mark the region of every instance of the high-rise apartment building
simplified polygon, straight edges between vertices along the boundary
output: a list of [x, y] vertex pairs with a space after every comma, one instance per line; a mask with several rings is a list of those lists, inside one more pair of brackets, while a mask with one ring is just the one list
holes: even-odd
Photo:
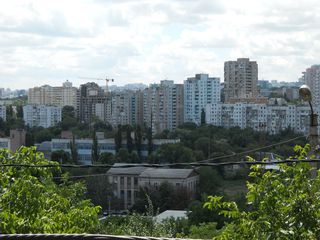
[[184, 122], [193, 122], [200, 125], [201, 119], [201, 112], [206, 109], [206, 105], [220, 102], [220, 78], [210, 78], [208, 74], [196, 74], [195, 77], [191, 77], [184, 81]]
[[36, 104], [39, 105], [49, 105], [62, 107], [67, 106], [73, 106], [76, 110], [77, 104], [77, 89], [78, 88], [72, 87], [72, 83], [67, 80], [67, 81], [63, 83], [63, 86], [58, 87], [54, 87], [47, 85], [46, 85], [39, 87], [30, 88], [28, 92], [28, 103], [32, 105]]
[[25, 122], [25, 124], [29, 126], [30, 127], [35, 127], [40, 126], [46, 128], [48, 128], [54, 126], [58, 123], [61, 122], [61, 107], [50, 106], [38, 105], [27, 105], [23, 107], [23, 118]]
[[143, 122], [147, 124], [147, 126], [152, 127], [153, 133], [157, 133], [161, 132], [166, 129], [170, 130], [174, 130], [178, 126], [183, 123], [183, 112], [184, 114], [183, 105], [183, 84], [176, 84], [171, 80], [164, 80], [159, 84], [151, 84], [148, 88], [143, 91]]
[[312, 101], [314, 105], [319, 106], [320, 102], [320, 65], [313, 65], [304, 72], [302, 73], [303, 75], [301, 79], [302, 81], [310, 87], [312, 94]]
[[308, 134], [309, 130], [309, 118], [310, 110], [309, 106], [303, 105], [289, 105], [285, 104], [281, 105], [277, 104], [263, 104], [241, 103], [237, 103], [233, 104], [229, 103], [217, 103], [213, 104], [207, 105], [206, 112], [206, 121], [211, 124], [228, 128], [234, 127], [247, 128], [251, 128], [256, 131], [260, 131], [267, 132], [271, 134], [276, 134], [283, 130], [287, 129], [289, 127], [298, 133]]
[[79, 118], [80, 121], [84, 123], [91, 123], [94, 117], [97, 117], [103, 121], [105, 120], [105, 115], [106, 115], [105, 111], [106, 97], [104, 90], [94, 82], [90, 82], [92, 83], [87, 83], [80, 86], [79, 99], [79, 103], [77, 111]]
[[249, 58], [238, 58], [237, 61], [229, 61], [225, 62], [224, 67], [224, 90], [225, 102], [229, 102], [235, 99], [253, 99], [258, 97], [258, 86], [257, 88], [258, 80], [258, 65], [256, 61], [250, 61]]

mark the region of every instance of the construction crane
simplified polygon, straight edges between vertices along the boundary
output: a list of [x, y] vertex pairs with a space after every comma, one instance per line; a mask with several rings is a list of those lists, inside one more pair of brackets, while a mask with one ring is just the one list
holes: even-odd
[[99, 81], [106, 81], [105, 95], [107, 96], [109, 91], [108, 88], [108, 83], [110, 82], [114, 82], [114, 79], [110, 79], [106, 77], [105, 79], [100, 78], [86, 77], [79, 77], [77, 78], [84, 79], [89, 79]]

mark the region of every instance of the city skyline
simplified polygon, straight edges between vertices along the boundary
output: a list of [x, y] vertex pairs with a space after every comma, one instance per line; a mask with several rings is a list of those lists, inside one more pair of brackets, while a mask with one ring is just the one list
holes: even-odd
[[293, 0], [278, 2], [274, 0], [266, 2], [250, 1], [159, 1], [86, 1], [27, 1], [3, 2], [0, 11], [1, 32], [0, 41], [0, 79], [1, 87], [15, 89], [25, 89], [46, 84], [58, 86], [68, 78], [76, 87], [88, 81], [77, 77], [94, 77], [103, 78], [107, 76], [115, 79], [115, 84], [121, 86], [128, 83], [152, 83], [161, 79], [171, 79], [180, 84], [189, 76], [199, 73], [208, 73], [223, 80], [223, 62], [245, 57], [257, 62], [259, 66], [259, 79], [276, 79], [280, 81], [297, 81], [303, 71], [310, 66], [318, 63], [317, 54], [319, 49], [318, 38], [320, 31], [317, 26], [320, 17], [317, 13], [320, 7], [320, 3], [312, 0], [305, 1], [303, 5]]

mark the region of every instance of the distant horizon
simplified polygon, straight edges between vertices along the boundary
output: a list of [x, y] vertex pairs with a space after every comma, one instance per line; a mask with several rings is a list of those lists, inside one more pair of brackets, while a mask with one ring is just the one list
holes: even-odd
[[[151, 84], [160, 84], [160, 81], [167, 80], [172, 80], [176, 85], [176, 82], [172, 79], [163, 79], [156, 82], [148, 83], [148, 84], [140, 82], [126, 83], [122, 85], [115, 85], [117, 84], [108, 85], [109, 88], [116, 87], [124, 87], [128, 85], [136, 85], [141, 84], [139, 85], [144, 85], [147, 87]], [[66, 80], [64, 82], [63, 80], [59, 86], [59, 84], [55, 85], [48, 84], [44, 83], [42, 85], [29, 87], [27, 88], [8, 88], [0, 86], [0, 90], [2, 88], [6, 90], [9, 89], [12, 91], [27, 90], [31, 88], [37, 87], [41, 87], [45, 85], [48, 85], [52, 87], [57, 87], [62, 86], [62, 85]], [[271, 83], [271, 81], [277, 81], [277, 83], [294, 83], [299, 81], [281, 81], [274, 79], [268, 80], [270, 79], [258, 79], [258, 81], [267, 81]], [[79, 88], [80, 86], [80, 85], [85, 84], [90, 82], [94, 82], [98, 84], [102, 88], [106, 86], [105, 84], [102, 84], [98, 82], [93, 81], [95, 80], [85, 82], [83, 83], [78, 86], [73, 84], [73, 82], [69, 80], [69, 82], [71, 82], [73, 87]], [[225, 83], [221, 80], [220, 78], [220, 83]], [[211, 76], [210, 74], [209, 76]]]

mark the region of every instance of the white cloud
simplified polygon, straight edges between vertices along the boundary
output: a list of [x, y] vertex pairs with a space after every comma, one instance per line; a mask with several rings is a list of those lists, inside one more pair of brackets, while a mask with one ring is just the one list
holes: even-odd
[[302, 71], [310, 65], [318, 63], [319, 42], [320, 30], [318, 26], [320, 19], [320, 2], [313, 0], [306, 0], [302, 3], [298, 1], [290, 0], [277, 1], [235, 0], [200, 1], [160, 0], [149, 1], [145, 0], [91, 0], [70, 0], [66, 1], [32, 0], [25, 1], [11, 0], [2, 3], [0, 11], [0, 87], [25, 88], [46, 84], [59, 85], [68, 78], [77, 85], [84, 82], [77, 76], [110, 77], [115, 78], [115, 83], [120, 85], [130, 82], [139, 82], [150, 83], [166, 78], [180, 82], [198, 72], [206, 72], [223, 79], [223, 62], [241, 57], [249, 57], [259, 63], [259, 74], [261, 78], [293, 81], [297, 79]]

